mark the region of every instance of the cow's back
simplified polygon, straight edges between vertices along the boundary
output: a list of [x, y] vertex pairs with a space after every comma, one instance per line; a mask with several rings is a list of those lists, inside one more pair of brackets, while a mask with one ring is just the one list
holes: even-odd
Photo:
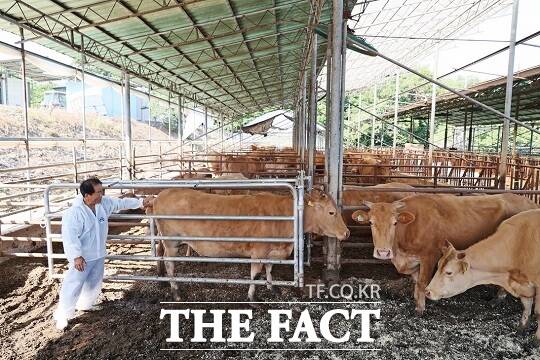
[[415, 215], [415, 221], [407, 225], [398, 224], [396, 228], [396, 237], [399, 247], [407, 252], [420, 253], [437, 249], [448, 239], [457, 249], [464, 249], [486, 237], [494, 233], [501, 222], [515, 214], [518, 210], [523, 211], [537, 207], [534, 203], [517, 199], [509, 194], [476, 196], [430, 195], [423, 194], [409, 197], [401, 200], [405, 205], [402, 211], [409, 211]]
[[[260, 193], [253, 195], [227, 195], [209, 194], [189, 189], [170, 189], [160, 193], [153, 205], [153, 215], [216, 215], [239, 216], [293, 216], [293, 204], [292, 197], [265, 193]], [[164, 236], [229, 237], [271, 237], [275, 238], [292, 237], [293, 233], [292, 221], [210, 220], [157, 220], [159, 230]], [[287, 249], [292, 246], [287, 243], [272, 244], [241, 242], [227, 242], [193, 241], [189, 244], [200, 254], [206, 256], [234, 256], [249, 257], [254, 255], [253, 248], [264, 249]]]

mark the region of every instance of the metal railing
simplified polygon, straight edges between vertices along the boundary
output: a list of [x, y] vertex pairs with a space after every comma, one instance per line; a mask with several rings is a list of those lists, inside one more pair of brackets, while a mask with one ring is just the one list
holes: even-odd
[[[119, 235], [108, 235], [107, 242], [114, 241], [125, 244], [142, 243], [150, 245], [150, 255], [108, 255], [105, 259], [124, 261], [172, 261], [177, 262], [250, 264], [255, 263], [293, 265], [293, 281], [271, 281], [272, 285], [303, 286], [304, 282], [304, 237], [303, 232], [304, 182], [308, 180], [301, 174], [297, 179], [224, 180], [147, 181], [103, 183], [109, 189], [173, 188], [212, 189], [212, 188], [269, 189], [289, 190], [293, 204], [293, 214], [289, 216], [239, 216], [217, 215], [152, 215], [114, 214], [109, 218], [115, 220], [147, 220], [150, 228], [150, 234], [143, 236]], [[198, 219], [208, 221], [224, 220], [239, 221], [276, 221], [293, 222], [291, 237], [280, 238], [256, 237], [166, 236], [155, 234], [154, 227], [156, 220], [176, 220], [181, 221]], [[188, 241], [238, 242], [277, 243], [293, 243], [293, 259], [269, 259], [247, 258], [160, 256], [156, 256], [156, 243], [163, 240], [168, 241]], [[64, 189], [75, 189], [79, 185], [74, 183], [48, 185], [44, 191], [44, 220], [46, 235], [47, 253], [29, 253], [11, 254], [17, 256], [40, 257], [47, 257], [49, 274], [53, 278], [63, 278], [62, 274], [55, 273], [54, 260], [66, 258], [64, 254], [54, 253], [53, 242], [60, 241], [62, 235], [52, 232], [52, 219], [59, 217], [58, 211], [51, 211], [50, 195], [53, 190]], [[270, 282], [263, 280], [197, 277], [173, 277], [138, 275], [112, 275], [105, 278], [111, 280], [135, 280], [246, 284], [264, 285]]]

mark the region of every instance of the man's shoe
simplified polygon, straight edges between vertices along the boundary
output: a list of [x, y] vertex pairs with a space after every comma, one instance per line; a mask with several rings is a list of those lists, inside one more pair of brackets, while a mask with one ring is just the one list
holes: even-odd
[[67, 319], [63, 318], [56, 320], [56, 328], [59, 330], [63, 330], [67, 327], [68, 323]]
[[94, 305], [88, 308], [76, 308], [77, 311], [86, 312], [97, 311], [102, 309], [103, 307], [100, 305]]

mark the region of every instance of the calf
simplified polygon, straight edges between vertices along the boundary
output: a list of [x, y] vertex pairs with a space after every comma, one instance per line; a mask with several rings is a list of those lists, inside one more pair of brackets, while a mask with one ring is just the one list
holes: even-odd
[[[523, 305], [523, 312], [519, 326], [520, 330], [525, 330], [528, 325], [534, 300], [536, 318], [540, 324], [540, 227], [540, 210], [529, 210], [516, 215], [503, 222], [494, 234], [462, 251], [457, 251], [451, 243], [446, 243], [441, 250], [443, 255], [439, 261], [437, 271], [426, 289], [426, 296], [432, 300], [451, 297], [461, 293], [475, 286], [483, 284], [495, 284], [502, 287], [515, 297], [519, 297]], [[540, 341], [540, 325], [535, 336]]]

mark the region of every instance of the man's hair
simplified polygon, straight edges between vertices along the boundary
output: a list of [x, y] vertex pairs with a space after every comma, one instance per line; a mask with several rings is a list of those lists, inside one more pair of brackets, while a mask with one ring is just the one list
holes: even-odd
[[93, 194], [95, 192], [94, 187], [94, 185], [100, 185], [103, 183], [96, 177], [91, 177], [81, 182], [80, 187], [80, 192], [83, 197], [84, 197], [88, 194], [89, 195]]

